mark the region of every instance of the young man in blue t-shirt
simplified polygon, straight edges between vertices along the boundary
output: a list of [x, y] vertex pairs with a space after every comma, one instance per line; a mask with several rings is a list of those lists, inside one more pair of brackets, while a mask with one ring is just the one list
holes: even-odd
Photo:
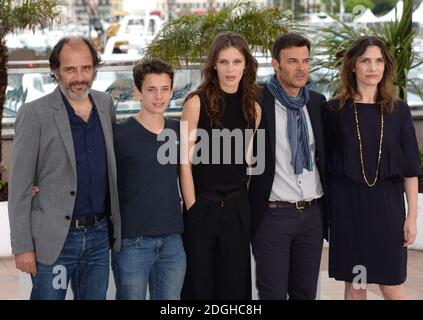
[[[152, 59], [137, 63], [133, 69], [135, 95], [141, 102], [141, 111], [114, 127], [114, 139], [118, 176], [118, 190], [122, 221], [122, 246], [120, 251], [113, 253], [113, 269], [116, 286], [116, 299], [145, 299], [148, 285], [150, 298], [156, 300], [179, 299], [186, 268], [186, 258], [181, 237], [183, 230], [183, 222], [178, 184], [178, 152], [179, 122], [165, 118], [164, 113], [172, 97], [174, 73], [170, 65], [158, 59]], [[170, 156], [162, 150], [168, 145]]]

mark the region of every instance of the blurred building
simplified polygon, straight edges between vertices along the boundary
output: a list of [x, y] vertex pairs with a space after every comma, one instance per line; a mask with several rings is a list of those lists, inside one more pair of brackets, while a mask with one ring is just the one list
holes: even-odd
[[[206, 14], [208, 10], [214, 10], [218, 11], [225, 7], [231, 0], [156, 0], [157, 4], [157, 9], [162, 12], [163, 18], [168, 19], [174, 18], [188, 14], [196, 14], [201, 15]], [[260, 4], [265, 4], [267, 0], [256, 0], [254, 1]]]
[[67, 2], [72, 11], [75, 18], [76, 22], [84, 23], [88, 22], [90, 18], [94, 18], [104, 20], [110, 20], [112, 16], [112, 12], [113, 4], [117, 1], [111, 0], [67, 0]]
[[[303, 12], [317, 12], [321, 10], [325, 11], [329, 11], [333, 12], [333, 9], [336, 5], [337, 1], [333, 0], [332, 1], [314, 0], [263, 0], [262, 2], [264, 6], [269, 7], [277, 7], [282, 10], [290, 10], [292, 11], [299, 10]], [[338, 1], [342, 3], [342, 0]], [[331, 3], [331, 5], [328, 4]]]
[[128, 12], [124, 10], [123, 5], [124, 0], [111, 0], [112, 7], [111, 12], [113, 17], [118, 18], [118, 19], [128, 14]]

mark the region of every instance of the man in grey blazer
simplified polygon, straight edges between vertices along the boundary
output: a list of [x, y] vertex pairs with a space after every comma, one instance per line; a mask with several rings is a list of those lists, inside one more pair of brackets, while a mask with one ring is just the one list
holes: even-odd
[[[58, 86], [52, 93], [24, 105], [19, 110], [15, 124], [15, 135], [9, 184], [9, 211], [12, 248], [18, 270], [31, 274], [33, 285], [30, 299], [64, 299], [70, 281], [75, 299], [105, 299], [108, 285], [110, 240], [114, 239], [114, 249], [120, 251], [120, 217], [116, 183], [116, 170], [112, 134], [112, 123], [115, 117], [113, 99], [108, 95], [91, 89], [100, 59], [94, 47], [87, 39], [80, 37], [68, 37], [60, 40], [53, 49], [49, 59], [52, 76], [57, 80]], [[38, 186], [38, 192], [32, 197], [32, 186]]]

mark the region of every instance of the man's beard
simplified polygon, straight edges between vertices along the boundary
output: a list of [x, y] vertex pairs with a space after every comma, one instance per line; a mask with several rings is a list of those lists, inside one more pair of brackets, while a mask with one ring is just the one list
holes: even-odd
[[[67, 86], [61, 81], [59, 77], [57, 77], [57, 81], [62, 91], [65, 95], [69, 97], [73, 100], [82, 100], [86, 98], [89, 95], [93, 81], [71, 81]], [[75, 85], [85, 85], [87, 89], [82, 92], [75, 92], [70, 88]]]

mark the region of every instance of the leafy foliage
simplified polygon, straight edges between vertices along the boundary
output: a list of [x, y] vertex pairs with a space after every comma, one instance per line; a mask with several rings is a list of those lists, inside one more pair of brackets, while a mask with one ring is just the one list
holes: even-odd
[[288, 14], [283, 13], [276, 8], [261, 8], [251, 1], [242, 1], [238, 0], [230, 3], [219, 12], [210, 11], [204, 16], [187, 15], [172, 21], [166, 25], [149, 46], [145, 57], [159, 57], [168, 62], [177, 65], [202, 62], [215, 35], [223, 31], [231, 31], [236, 32], [244, 36], [251, 47], [251, 49], [266, 56], [271, 49], [274, 40], [280, 35], [287, 32], [292, 25], [291, 18]]
[[[25, 0], [18, 6], [14, 0], [0, 0], [0, 133], [2, 129], [2, 124], [3, 108], [5, 101], [5, 96], [7, 85], [7, 63], [8, 51], [6, 45], [6, 34], [19, 30], [28, 29], [35, 30], [35, 28], [44, 28], [52, 25], [53, 21], [59, 14], [59, 2], [51, 0], [41, 0], [37, 1]], [[1, 146], [1, 138], [0, 141], [0, 164], [2, 159]], [[1, 178], [1, 171], [0, 173], [0, 180]]]
[[366, 30], [357, 30], [338, 20], [335, 16], [331, 16], [341, 24], [341, 28], [317, 28], [321, 36], [316, 46], [317, 50], [314, 53], [316, 60], [312, 71], [319, 69], [327, 70], [327, 78], [332, 84], [332, 95], [336, 95], [339, 84], [339, 76], [338, 71], [340, 67], [343, 54], [353, 41], [364, 34], [377, 36], [384, 42], [392, 53], [396, 61], [397, 69], [395, 84], [398, 90], [398, 96], [406, 101], [407, 84], [410, 83], [418, 94], [423, 98], [423, 92], [414, 81], [414, 79], [409, 79], [408, 74], [410, 70], [417, 67], [423, 63], [422, 59], [418, 58], [412, 48], [412, 44], [415, 33], [411, 27], [412, 11], [412, 0], [404, 0], [404, 5], [403, 14], [400, 20], [371, 27]]

